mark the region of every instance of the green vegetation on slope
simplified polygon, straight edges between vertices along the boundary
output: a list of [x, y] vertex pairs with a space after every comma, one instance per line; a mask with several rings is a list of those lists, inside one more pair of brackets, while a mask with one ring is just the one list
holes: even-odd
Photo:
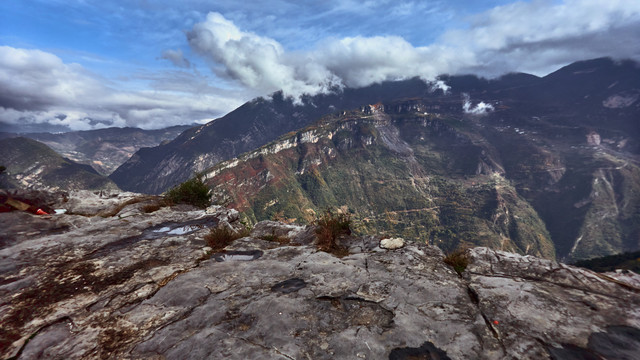
[[[320, 136], [317, 143], [302, 143], [296, 147], [273, 154], [264, 154], [246, 161], [243, 165], [224, 170], [208, 184], [213, 187], [218, 199], [226, 199], [225, 204], [240, 208], [253, 221], [282, 218], [310, 223], [325, 208], [341, 207], [352, 214], [352, 228], [355, 233], [388, 236], [401, 236], [410, 240], [433, 243], [448, 251], [464, 245], [479, 245], [554, 258], [554, 249], [544, 225], [530, 205], [520, 197], [510, 183], [499, 176], [475, 174], [482, 148], [472, 144], [442, 122], [417, 118], [396, 122], [398, 129], [388, 124], [377, 125], [369, 120], [343, 125], [332, 137]], [[401, 138], [402, 134], [414, 134], [415, 144], [412, 139]]]
[[613, 255], [575, 262], [573, 265], [590, 269], [597, 272], [604, 272], [613, 271], [617, 269], [626, 269], [640, 274], [640, 251], [628, 253]]
[[[504, 101], [496, 111], [481, 117], [462, 114], [459, 105], [443, 100], [418, 99], [400, 100], [392, 104], [371, 106], [326, 117], [309, 127], [286, 135], [256, 153], [248, 154], [236, 165], [222, 171], [209, 182], [219, 202], [244, 210], [252, 221], [276, 218], [312, 223], [318, 211], [330, 207], [342, 207], [352, 214], [353, 230], [358, 233], [401, 237], [436, 244], [445, 250], [467, 245], [479, 245], [570, 261], [638, 249], [640, 242], [640, 167], [636, 156], [624, 150], [632, 139], [628, 134], [614, 130], [576, 126], [585, 114], [581, 107], [539, 107], [529, 102]], [[591, 123], [606, 122], [611, 113], [589, 114]], [[602, 144], [594, 144], [596, 136]]]

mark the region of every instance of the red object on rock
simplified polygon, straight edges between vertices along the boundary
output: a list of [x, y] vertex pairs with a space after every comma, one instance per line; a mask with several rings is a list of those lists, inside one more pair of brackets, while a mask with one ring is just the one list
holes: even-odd
[[498, 320], [494, 320], [493, 322], [496, 326], [497, 324], [498, 326], [499, 322]]
[[37, 209], [36, 214], [39, 215], [47, 215], [49, 214], [41, 209]]

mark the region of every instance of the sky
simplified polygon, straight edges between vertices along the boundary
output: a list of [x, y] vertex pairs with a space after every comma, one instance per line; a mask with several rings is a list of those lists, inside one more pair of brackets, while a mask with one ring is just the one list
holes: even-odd
[[525, 72], [542, 76], [572, 62], [606, 56], [618, 59], [640, 59], [640, 0], [434, 0], [412, 1], [390, 0], [272, 0], [268, 1], [186, 0], [0, 0], [0, 130], [44, 131], [87, 130], [114, 126], [153, 129], [182, 124], [203, 123], [222, 116], [247, 101], [280, 90], [295, 100], [303, 94], [324, 93], [346, 87], [360, 87], [383, 81], [418, 77], [431, 82], [440, 74], [475, 74], [491, 78], [510, 72]]

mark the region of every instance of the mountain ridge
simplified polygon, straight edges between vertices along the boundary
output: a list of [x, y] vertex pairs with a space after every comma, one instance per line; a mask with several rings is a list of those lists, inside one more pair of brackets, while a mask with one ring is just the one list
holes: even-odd
[[[547, 239], [549, 230], [560, 259], [573, 260], [639, 249], [637, 219], [640, 214], [640, 172], [638, 156], [623, 149], [632, 141], [624, 125], [618, 130], [614, 121], [595, 129], [589, 125], [577, 127], [574, 120], [586, 114], [580, 105], [568, 104], [560, 114], [553, 104], [533, 107], [519, 99], [487, 100], [496, 110], [482, 115], [465, 114], [462, 104], [469, 99], [448, 95], [364, 106], [357, 110], [328, 116], [310, 126], [288, 134], [257, 150], [219, 164], [204, 173], [219, 203], [247, 212], [250, 219], [257, 221], [280, 216], [306, 221], [323, 208], [347, 205], [361, 221], [385, 214], [404, 212], [402, 226], [393, 228], [392, 221], [382, 220], [383, 226], [370, 228], [360, 223], [363, 233], [391, 231], [388, 236], [402, 236], [434, 242], [446, 249], [456, 246], [462, 237], [473, 244], [522, 252], [543, 250], [542, 256], [554, 257], [548, 246], [538, 242], [539, 236]], [[465, 220], [464, 206], [452, 210], [455, 221], [443, 220], [442, 208], [451, 207], [446, 201], [436, 204], [430, 197], [415, 191], [416, 184], [437, 189], [437, 185], [428, 185], [431, 180], [444, 181], [445, 186], [461, 186], [464, 196], [477, 201], [471, 217]], [[505, 229], [491, 225], [484, 211], [511, 210]], [[536, 209], [528, 218], [541, 225], [530, 227], [512, 215], [515, 210], [529, 212], [528, 207]], [[412, 185], [394, 189], [367, 190], [379, 182], [383, 183], [403, 181]], [[490, 193], [497, 188], [509, 190], [505, 194], [481, 195], [468, 184], [473, 182], [485, 186]], [[459, 234], [455, 222], [465, 223], [476, 223]], [[487, 234], [487, 227], [495, 234], [480, 240], [477, 234]], [[491, 174], [500, 175], [501, 181], [493, 181]], [[381, 206], [395, 198], [393, 205]], [[374, 163], [373, 167], [366, 168], [365, 162]], [[425, 215], [412, 217], [407, 212]], [[422, 230], [411, 231], [417, 224]], [[424, 202], [421, 206], [407, 204]], [[522, 236], [530, 238], [522, 243]]]
[[15, 188], [61, 190], [96, 189], [104, 189], [117, 190], [118, 188], [113, 182], [106, 177], [101, 175], [89, 165], [79, 164], [69, 159], [63, 157], [46, 145], [33, 139], [23, 137], [0, 139], [0, 148], [5, 149], [1, 165], [5, 166], [6, 170], [0, 174], [0, 187], [7, 189]]
[[374, 85], [361, 89], [346, 89], [341, 93], [314, 96], [306, 96], [301, 99], [302, 105], [295, 105], [292, 99], [284, 98], [281, 92], [274, 93], [271, 99], [258, 98], [248, 102], [221, 118], [196, 128], [190, 129], [168, 144], [139, 151], [110, 176], [122, 189], [147, 193], [159, 193], [201, 171], [219, 162], [261, 146], [287, 132], [296, 130], [311, 123], [321, 116], [345, 108], [356, 107], [372, 99], [378, 101], [391, 97], [388, 93], [390, 88], [395, 94], [407, 96], [430, 92], [431, 86], [418, 79], [413, 79], [404, 82], [388, 83], [388, 86]]
[[64, 157], [79, 163], [89, 165], [101, 174], [107, 176], [123, 163], [142, 147], [151, 147], [173, 139], [191, 126], [180, 125], [167, 128], [154, 130], [145, 130], [131, 127], [119, 128], [110, 128], [81, 131], [73, 131], [61, 133], [0, 133], [0, 139], [14, 137], [26, 137], [44, 143]]
[[[154, 148], [140, 150], [110, 176], [124, 190], [148, 193], [160, 193], [213, 165], [263, 145], [290, 131], [294, 131], [312, 123], [322, 116], [339, 111], [354, 109], [363, 105], [398, 99], [441, 95], [443, 90], [435, 90], [434, 85], [415, 78], [408, 80], [375, 84], [364, 88], [354, 89], [346, 88], [341, 93], [302, 97], [300, 106], [294, 105], [293, 100], [284, 98], [281, 92], [274, 93], [271, 100], [258, 98], [248, 102], [225, 116], [202, 126], [188, 130], [171, 142]], [[568, 66], [542, 78], [525, 74], [507, 74], [497, 79], [484, 79], [474, 75], [442, 76], [438, 78], [452, 88], [447, 92], [452, 96], [469, 92], [475, 100], [489, 101], [491, 96], [514, 97], [525, 103], [537, 99], [553, 106], [554, 96], [538, 95], [547, 91], [549, 81], [559, 88], [556, 93], [566, 93], [561, 81], [554, 80], [562, 73], [574, 71]], [[612, 84], [607, 80], [614, 77], [619, 66], [611, 59], [601, 58], [577, 63], [573, 66], [600, 66], [606, 76], [596, 82], [604, 88]], [[618, 87], [632, 85], [639, 76], [637, 70]], [[626, 129], [633, 134], [639, 134], [637, 127], [630, 126]], [[637, 140], [628, 146], [640, 151]], [[628, 123], [632, 115], [627, 112], [624, 123]], [[629, 62], [623, 62], [625, 71], [629, 71]], [[617, 108], [624, 112], [626, 108]]]

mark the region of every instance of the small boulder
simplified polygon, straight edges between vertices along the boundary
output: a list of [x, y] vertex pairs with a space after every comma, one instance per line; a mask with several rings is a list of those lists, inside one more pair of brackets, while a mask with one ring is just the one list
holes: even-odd
[[381, 239], [379, 246], [384, 249], [393, 250], [401, 248], [404, 246], [405, 242], [403, 238], [389, 238], [385, 239]]

